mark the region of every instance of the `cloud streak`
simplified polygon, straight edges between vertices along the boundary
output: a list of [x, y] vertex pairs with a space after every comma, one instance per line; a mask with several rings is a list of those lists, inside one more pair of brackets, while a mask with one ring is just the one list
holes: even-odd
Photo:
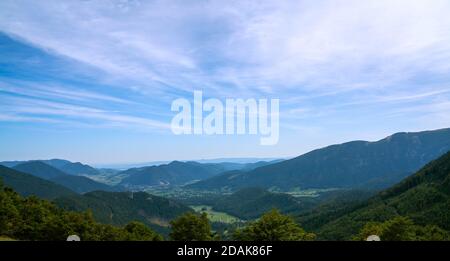
[[[340, 133], [349, 138], [350, 133], [383, 133], [396, 130], [442, 127], [450, 124], [450, 108], [446, 105], [450, 97], [450, 2], [446, 0], [327, 0], [319, 1], [297, 0], [225, 1], [221, 0], [81, 1], [52, 1], [2, 0], [0, 7], [0, 122], [36, 122], [51, 124], [83, 124], [94, 127], [141, 129], [158, 132], [166, 131], [171, 119], [170, 102], [178, 97], [192, 99], [192, 90], [202, 90], [205, 98], [276, 98], [280, 99], [281, 127], [296, 134], [285, 140], [297, 140], [298, 132], [312, 138], [304, 143], [322, 144], [325, 137], [328, 142], [340, 141]], [[291, 147], [302, 147], [285, 142], [286, 153], [296, 155]], [[37, 55], [29, 55], [21, 49], [22, 45], [36, 51]], [[334, 140], [325, 135], [332, 130]]]
[[106, 125], [119, 127], [135, 128], [140, 131], [143, 130], [162, 130], [170, 128], [169, 124], [146, 118], [127, 115], [112, 111], [108, 111], [94, 108], [61, 103], [26, 98], [10, 97], [2, 97], [3, 102], [0, 106], [3, 112], [6, 112], [1, 119], [8, 121], [29, 121], [27, 120], [42, 122], [40, 121], [55, 122], [59, 122], [51, 117], [58, 116], [63, 118], [66, 122], [69, 121], [77, 122], [81, 119], [89, 121], [94, 121], [95, 124], [91, 124], [93, 127], [97, 125], [102, 126]]
[[279, 91], [292, 92], [299, 89], [306, 91], [339, 90], [360, 83], [372, 83], [368, 88], [390, 87], [411, 79], [421, 72], [436, 74], [448, 72], [449, 64], [442, 62], [450, 60], [450, 19], [447, 14], [450, 9], [450, 2], [437, 0], [432, 2], [399, 0], [395, 1], [323, 1], [319, 4], [308, 1], [247, 1], [243, 3], [231, 1], [129, 1], [119, 5], [112, 1], [62, 1], [57, 3], [50, 1], [3, 1], [0, 28], [3, 32], [17, 36], [41, 48], [99, 68], [120, 79], [128, 80], [139, 86], [143, 92], [150, 93], [173, 88], [179, 90], [207, 87], [213, 92], [215, 88], [229, 94], [239, 90], [252, 94]]

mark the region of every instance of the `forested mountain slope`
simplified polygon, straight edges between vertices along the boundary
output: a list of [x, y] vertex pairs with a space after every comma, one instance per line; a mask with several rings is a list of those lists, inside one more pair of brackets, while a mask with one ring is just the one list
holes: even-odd
[[265, 166], [247, 172], [239, 171], [232, 171], [189, 185], [187, 187], [204, 190], [221, 189], [236, 190], [247, 187], [277, 188], [284, 190], [289, 190], [295, 188], [351, 188], [368, 186], [378, 188], [392, 185], [409, 175], [417, 171], [427, 163], [437, 158], [450, 150], [450, 129], [440, 129], [440, 130], [411, 133], [398, 133], [376, 142], [356, 141], [335, 145], [312, 151], [296, 158]]

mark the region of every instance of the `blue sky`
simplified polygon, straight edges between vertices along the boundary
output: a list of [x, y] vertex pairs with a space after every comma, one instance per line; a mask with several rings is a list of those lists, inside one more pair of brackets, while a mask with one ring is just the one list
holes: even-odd
[[[417, 0], [319, 1], [97, 1], [36, 1], [2, 0], [0, 8], [0, 160], [62, 158], [94, 164], [232, 157], [290, 157], [327, 145], [358, 139], [377, 140], [398, 131], [415, 131], [450, 127], [450, 2], [446, 0], [422, 1]], [[169, 127], [174, 114], [170, 109], [171, 102], [180, 97], [191, 99], [193, 90], [202, 90], [206, 98], [280, 98], [280, 140], [276, 146], [261, 146], [256, 135], [216, 136], [174, 136]]]

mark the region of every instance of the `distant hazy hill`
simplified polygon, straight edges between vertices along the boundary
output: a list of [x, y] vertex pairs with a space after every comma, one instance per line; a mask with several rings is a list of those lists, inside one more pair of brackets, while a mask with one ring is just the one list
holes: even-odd
[[215, 202], [213, 206], [214, 210], [225, 212], [234, 216], [236, 216], [242, 219], [252, 219], [257, 218], [266, 212], [274, 208], [279, 210], [284, 213], [290, 213], [303, 211], [312, 207], [314, 204], [313, 200], [306, 198], [301, 200], [287, 194], [279, 193], [273, 193], [260, 188], [247, 188], [238, 191], [228, 196], [224, 196]]
[[405, 216], [412, 218], [416, 224], [424, 225], [433, 224], [450, 231], [450, 152], [428, 164], [417, 173], [405, 179], [396, 185], [383, 191], [377, 195], [366, 201], [349, 208], [337, 217], [331, 216], [327, 212], [323, 211], [312, 217], [305, 215], [298, 219], [302, 222], [309, 223], [311, 219], [318, 220], [322, 220], [323, 224], [315, 224], [315, 228], [323, 239], [349, 239], [351, 235], [356, 234], [363, 225], [370, 221], [384, 221], [392, 218], [398, 215]]
[[99, 170], [96, 169], [88, 165], [77, 162], [71, 162], [67, 160], [59, 159], [51, 159], [49, 160], [41, 160], [19, 161], [6, 161], [0, 162], [0, 166], [1, 165], [12, 168], [25, 163], [36, 162], [41, 162], [46, 164], [67, 174], [74, 175], [95, 175], [99, 174]]
[[67, 174], [51, 166], [40, 161], [28, 161], [17, 165], [13, 167], [13, 169], [26, 173], [33, 175], [37, 177], [49, 180], [50, 179], [60, 176], [66, 176]]
[[0, 177], [5, 185], [12, 188], [20, 194], [24, 196], [35, 195], [41, 198], [52, 199], [63, 196], [72, 196], [76, 195], [76, 193], [67, 188], [49, 181], [36, 177], [32, 175], [20, 172], [13, 169], [2, 166], [0, 166]]
[[198, 163], [190, 162], [186, 163], [184, 162], [174, 161], [170, 163], [162, 165], [130, 169], [117, 174], [127, 176], [121, 182], [120, 184], [126, 186], [145, 186], [172, 185], [184, 184], [193, 180], [198, 180], [213, 176], [221, 171], [214, 168], [208, 168]]
[[[239, 168], [246, 164], [250, 164], [260, 162], [280, 161], [283, 159], [273, 158], [217, 158], [215, 159], [194, 159], [182, 162], [196, 162], [204, 164], [211, 163], [215, 164], [220, 163], [234, 163], [240, 166]], [[156, 166], [166, 164], [168, 164], [172, 161], [153, 161], [151, 162], [129, 163], [119, 164], [121, 163], [113, 164], [97, 164], [95, 168], [107, 168], [111, 169], [125, 170], [133, 168], [139, 168], [152, 166]]]
[[69, 175], [62, 171], [51, 166], [47, 164], [42, 161], [29, 161], [22, 163], [15, 166], [14, 169], [19, 171], [33, 175], [53, 182], [64, 186], [74, 191], [79, 193], [83, 193], [97, 190], [112, 191], [116, 191], [121, 190], [117, 187], [113, 187], [97, 182], [86, 177]]
[[24, 161], [2, 161], [1, 163], [0, 161], [0, 165], [3, 166], [10, 168], [11, 168], [17, 165], [26, 162]]
[[148, 186], [171, 185], [182, 185], [193, 181], [205, 179], [226, 171], [236, 169], [252, 169], [259, 166], [270, 164], [265, 162], [250, 163], [246, 164], [226, 162], [222, 163], [208, 163], [188, 162], [174, 161], [168, 164], [138, 168], [134, 168], [117, 173], [116, 175], [120, 175], [125, 177], [120, 184], [126, 186]]
[[[214, 163], [200, 163], [192, 161], [187, 162], [175, 161], [165, 164], [135, 168], [130, 169], [123, 171], [112, 169], [97, 169], [85, 164], [61, 159], [52, 159], [48, 160], [12, 161], [6, 161], [0, 162], [1, 165], [16, 169], [49, 180], [54, 179], [55, 182], [70, 187], [71, 189], [81, 193], [95, 190], [120, 191], [123, 185], [133, 189], [139, 189], [139, 187], [165, 185], [181, 185], [195, 181], [202, 180], [227, 171], [236, 170], [250, 171], [256, 168], [281, 161], [281, 160], [251, 162], [251, 163], [224, 162]], [[117, 184], [123, 182], [117, 187], [111, 188], [104, 185]], [[80, 176], [80, 178], [67, 177], [64, 173], [73, 176]], [[83, 175], [88, 178], [82, 178]]]
[[205, 189], [228, 189], [235, 190], [246, 187], [258, 187], [267, 188], [276, 187], [282, 189], [291, 189], [297, 187], [303, 188], [358, 187], [362, 186], [379, 187], [390, 185], [413, 173], [430, 161], [440, 156], [450, 150], [450, 129], [439, 130], [414, 133], [398, 133], [376, 142], [356, 141], [327, 147], [310, 152], [295, 158], [255, 169], [247, 172], [234, 171], [189, 185], [190, 188]]
[[51, 159], [49, 160], [39, 160], [21, 161], [6, 161], [0, 162], [0, 166], [1, 165], [12, 168], [20, 164], [32, 161], [39, 161], [56, 168], [58, 168], [69, 163], [71, 163], [70, 161], [59, 159]]
[[267, 161], [260, 161], [247, 163], [227, 162], [210, 163], [200, 162], [192, 162], [195, 163], [199, 163], [206, 167], [209, 167], [216, 168], [218, 173], [220, 173], [228, 171], [239, 170], [244, 171], [248, 171], [264, 166], [276, 163], [283, 161], [278, 159], [277, 160]]
[[38, 160], [46, 164], [58, 169], [63, 166], [69, 164], [73, 163], [67, 160], [61, 159], [51, 159], [49, 160]]
[[97, 221], [108, 224], [123, 225], [133, 220], [140, 221], [160, 231], [162, 227], [168, 227], [169, 221], [182, 214], [189, 211], [193, 211], [192, 209], [176, 201], [156, 196], [143, 192], [112, 192], [96, 191], [85, 194], [59, 198], [54, 201], [57, 205], [67, 210], [80, 211], [91, 209]]
[[281, 161], [285, 159], [277, 158], [216, 158], [214, 159], [208, 159], [190, 160], [200, 163], [229, 163], [246, 164], [250, 164], [260, 162], [261, 162]]
[[96, 169], [88, 165], [83, 164], [79, 162], [74, 163], [70, 162], [69, 163], [62, 165], [57, 168], [64, 172], [71, 175], [98, 175], [100, 172]]

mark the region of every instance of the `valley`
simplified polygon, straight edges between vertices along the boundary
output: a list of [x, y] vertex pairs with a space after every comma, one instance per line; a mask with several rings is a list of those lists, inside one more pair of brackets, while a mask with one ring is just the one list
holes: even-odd
[[188, 213], [204, 214], [215, 236], [226, 240], [233, 239], [239, 229], [253, 224], [275, 210], [292, 219], [320, 240], [349, 240], [356, 237], [364, 227], [372, 222], [387, 222], [400, 216], [412, 220], [415, 229], [421, 233], [431, 227], [437, 231], [449, 231], [450, 155], [450, 128], [433, 131], [395, 134], [377, 142], [352, 142], [329, 146], [288, 160], [260, 161], [242, 163], [226, 161], [201, 163], [190, 161], [175, 161], [158, 165], [138, 167], [125, 170], [97, 169], [85, 164], [60, 159], [0, 162], [0, 178], [5, 186], [9, 187], [24, 197], [34, 196], [49, 201], [63, 211], [80, 213], [88, 212], [96, 222], [107, 225], [121, 227], [135, 221], [141, 223], [167, 239], [171, 234], [172, 221]]

